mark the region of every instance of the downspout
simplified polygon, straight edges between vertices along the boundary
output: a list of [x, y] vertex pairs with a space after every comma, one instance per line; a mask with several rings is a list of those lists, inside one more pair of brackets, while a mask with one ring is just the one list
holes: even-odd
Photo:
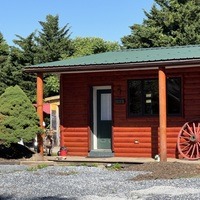
[[[43, 128], [44, 128], [43, 123], [44, 119], [43, 118], [43, 73], [37, 73], [37, 113], [39, 117], [40, 127]], [[41, 155], [43, 155], [43, 134], [38, 134], [37, 136], [38, 146], [38, 150]]]
[[167, 140], [166, 133], [167, 119], [166, 102], [166, 80], [165, 67], [160, 67], [158, 72], [159, 82], [159, 123], [160, 129], [159, 133], [160, 139], [160, 161], [165, 162], [167, 161]]

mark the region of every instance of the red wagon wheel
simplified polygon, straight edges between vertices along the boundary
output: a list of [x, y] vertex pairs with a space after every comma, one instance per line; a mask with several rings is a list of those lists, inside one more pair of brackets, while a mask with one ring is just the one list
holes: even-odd
[[195, 160], [200, 158], [200, 122], [199, 120], [195, 120], [195, 121], [188, 122], [184, 124], [179, 133], [178, 138], [177, 145], [179, 153], [185, 158], [191, 160]]

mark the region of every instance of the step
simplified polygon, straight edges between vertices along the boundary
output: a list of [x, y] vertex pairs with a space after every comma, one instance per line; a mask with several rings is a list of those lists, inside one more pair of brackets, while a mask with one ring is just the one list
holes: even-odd
[[109, 149], [100, 149], [96, 150], [91, 150], [89, 153], [88, 157], [91, 158], [103, 158], [110, 157], [114, 157], [114, 153]]

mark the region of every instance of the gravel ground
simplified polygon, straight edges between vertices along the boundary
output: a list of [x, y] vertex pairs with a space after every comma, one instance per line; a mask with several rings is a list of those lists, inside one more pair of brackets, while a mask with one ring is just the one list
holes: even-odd
[[0, 199], [13, 199], [29, 200], [44, 199], [57, 200], [61, 199], [74, 200], [116, 200], [147, 199], [151, 200], [156, 199], [177, 199], [200, 199], [200, 179], [198, 178], [164, 179], [150, 180], [134, 180], [134, 177], [148, 172], [140, 171], [116, 171], [100, 167], [74, 166], [51, 166], [44, 168], [35, 170], [29, 166], [11, 165], [0, 165]]

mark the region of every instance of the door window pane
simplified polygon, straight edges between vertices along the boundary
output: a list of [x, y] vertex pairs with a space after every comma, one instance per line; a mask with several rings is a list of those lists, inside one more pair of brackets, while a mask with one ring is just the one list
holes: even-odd
[[111, 116], [112, 118], [111, 113], [111, 94], [101, 94], [101, 120], [111, 120]]

